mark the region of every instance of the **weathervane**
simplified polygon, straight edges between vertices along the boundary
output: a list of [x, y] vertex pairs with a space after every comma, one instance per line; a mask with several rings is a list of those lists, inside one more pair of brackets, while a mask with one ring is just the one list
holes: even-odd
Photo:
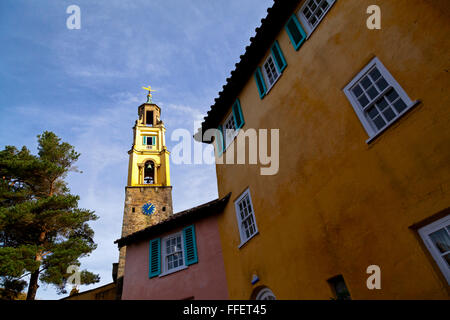
[[148, 91], [147, 99], [147, 103], [152, 103], [152, 95], [151, 93], [156, 91], [157, 90], [152, 90], [150, 85], [149, 87], [148, 85], [148, 88], [144, 87], [142, 87], [143, 89]]

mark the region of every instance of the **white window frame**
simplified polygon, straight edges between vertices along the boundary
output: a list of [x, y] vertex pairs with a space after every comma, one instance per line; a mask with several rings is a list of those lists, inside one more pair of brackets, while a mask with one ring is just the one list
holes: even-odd
[[424, 242], [425, 245], [436, 262], [441, 271], [446, 279], [448, 284], [450, 285], [450, 268], [444, 260], [441, 254], [432, 241], [429, 236], [432, 233], [441, 229], [446, 229], [447, 226], [450, 225], [450, 214], [419, 229], [418, 232]]
[[[312, 33], [318, 26], [327, 14], [332, 7], [336, 1], [337, 0], [306, 0], [305, 2], [297, 13], [297, 15], [299, 18], [307, 34], [307, 38], [310, 38], [309, 37]], [[328, 2], [329, 6], [328, 7], [324, 12], [321, 18], [318, 19], [318, 21], [315, 26], [312, 26], [309, 21], [304, 14], [303, 11], [307, 5], [307, 4], [311, 2], [311, 1], [315, 1], [321, 3], [325, 1]]]
[[[240, 248], [251, 239], [258, 234], [258, 229], [256, 221], [255, 212], [250, 193], [250, 190], [247, 188], [235, 202], [234, 201], [237, 220], [241, 242], [238, 248]], [[248, 237], [246, 236], [245, 231], [242, 226], [243, 222], [240, 215], [239, 203], [243, 200], [247, 195], [252, 209], [251, 216], [253, 217], [255, 232]]]
[[[418, 101], [412, 101], [403, 89], [386, 68], [376, 56], [351, 80], [343, 90], [367, 133], [370, 137], [365, 141], [368, 143], [378, 136], [399, 119], [413, 107], [417, 105]], [[378, 70], [387, 82], [388, 86], [373, 99], [363, 108], [368, 111], [372, 106], [389, 92], [393, 88], [406, 105], [406, 108], [391, 120], [386, 122], [384, 127], [380, 129], [376, 128], [368, 118], [365, 111], [362, 110], [360, 105], [351, 90], [357, 84], [369, 73], [374, 66], [376, 66]]]
[[[169, 274], [188, 268], [189, 267], [185, 265], [185, 252], [183, 234], [182, 232], [178, 232], [169, 235], [161, 239], [161, 262], [162, 272], [159, 276], [163, 276]], [[175, 268], [168, 269], [167, 257], [166, 248], [167, 248], [166, 241], [175, 237], [181, 237], [181, 247], [182, 259], [183, 263], [182, 265]]]
[[[225, 142], [225, 151], [237, 135], [239, 130], [236, 130], [236, 121], [234, 117], [234, 114], [232, 109], [231, 112], [227, 117], [223, 123], [222, 125], [223, 133], [223, 138]], [[233, 125], [235, 128], [234, 130], [232, 130], [226, 129], [226, 124], [230, 121], [232, 121]], [[229, 136], [227, 131], [232, 131]]]
[[[275, 84], [277, 82], [281, 75], [281, 73], [278, 69], [275, 58], [272, 53], [270, 53], [262, 65], [262, 68], [261, 68], [264, 79], [266, 86], [266, 95]], [[276, 74], [277, 72], [277, 76], [274, 80], [272, 84], [270, 84], [269, 79], [269, 77], [266, 71], [265, 65], [269, 62], [269, 59], [271, 59], [275, 69]]]

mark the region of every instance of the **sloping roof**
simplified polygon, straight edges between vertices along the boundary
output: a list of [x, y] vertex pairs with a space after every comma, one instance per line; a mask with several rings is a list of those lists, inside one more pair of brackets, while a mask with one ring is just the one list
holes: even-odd
[[[61, 300], [68, 300], [91, 293], [95, 291], [100, 291], [97, 293], [99, 293], [104, 290], [109, 290], [115, 288], [116, 285], [115, 282], [114, 282], [103, 285], [92, 289], [81, 292], [76, 293], [60, 299]], [[85, 300], [93, 300], [91, 299], [85, 298], [87, 299]]]
[[240, 56], [240, 60], [236, 65], [235, 70], [231, 71], [231, 76], [227, 79], [222, 91], [219, 92], [218, 96], [205, 117], [200, 130], [195, 134], [194, 138], [198, 141], [210, 143], [212, 141], [202, 141], [201, 133], [211, 128], [217, 128], [221, 119], [225, 116], [225, 114], [230, 108], [236, 98], [247, 82], [250, 77], [252, 77], [260, 60], [264, 57], [274, 40], [279, 31], [283, 28], [285, 24], [300, 0], [275, 0], [273, 6], [267, 10], [267, 16], [261, 20], [261, 26], [255, 29], [256, 35], [250, 38], [250, 45], [246, 47], [245, 53]]
[[174, 214], [167, 219], [159, 223], [146, 228], [114, 241], [114, 243], [117, 243], [119, 248], [130, 244], [140, 240], [144, 240], [161, 233], [191, 222], [213, 214], [222, 212], [230, 197], [231, 192], [221, 199], [217, 199], [181, 212]]

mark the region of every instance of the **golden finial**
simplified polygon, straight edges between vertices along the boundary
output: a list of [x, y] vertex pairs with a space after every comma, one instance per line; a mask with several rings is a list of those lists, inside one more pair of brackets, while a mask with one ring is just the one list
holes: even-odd
[[149, 87], [148, 85], [148, 88], [144, 87], [142, 87], [143, 89], [148, 91], [147, 98], [147, 103], [152, 103], [152, 95], [151, 93], [156, 91], [157, 90], [152, 90], [150, 85]]

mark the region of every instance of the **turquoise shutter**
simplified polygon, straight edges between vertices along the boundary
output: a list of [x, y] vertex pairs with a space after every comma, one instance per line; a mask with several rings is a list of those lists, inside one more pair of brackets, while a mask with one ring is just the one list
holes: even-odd
[[198, 262], [197, 250], [194, 225], [189, 226], [183, 229], [184, 244], [185, 254], [185, 262], [186, 266], [188, 266], [194, 264]]
[[161, 247], [160, 238], [158, 238], [150, 241], [149, 256], [149, 278], [151, 278], [157, 276], [161, 273]]
[[277, 42], [276, 40], [271, 49], [272, 55], [273, 56], [277, 66], [280, 73], [286, 68], [287, 64], [284, 57], [280, 47], [279, 48], [278, 40]]
[[219, 125], [218, 129], [217, 130], [216, 137], [215, 142], [216, 140], [216, 144], [218, 155], [219, 156], [221, 156], [223, 152], [224, 148], [224, 144], [223, 129], [222, 125]]
[[151, 138], [151, 145], [153, 145], [153, 147], [156, 143], [156, 138], [157, 137], [153, 136]]
[[292, 44], [295, 50], [298, 50], [302, 44], [306, 39], [307, 36], [296, 16], [297, 15], [293, 14], [286, 24], [285, 28], [288, 34]]
[[147, 145], [147, 137], [145, 136], [143, 136], [143, 145]]
[[233, 105], [232, 109], [234, 117], [236, 129], [239, 129], [245, 124], [243, 116], [239, 99], [236, 99], [235, 103]]
[[262, 75], [260, 67], [258, 67], [254, 75], [257, 86], [261, 100], [265, 96], [266, 90], [266, 86], [263, 78]]

